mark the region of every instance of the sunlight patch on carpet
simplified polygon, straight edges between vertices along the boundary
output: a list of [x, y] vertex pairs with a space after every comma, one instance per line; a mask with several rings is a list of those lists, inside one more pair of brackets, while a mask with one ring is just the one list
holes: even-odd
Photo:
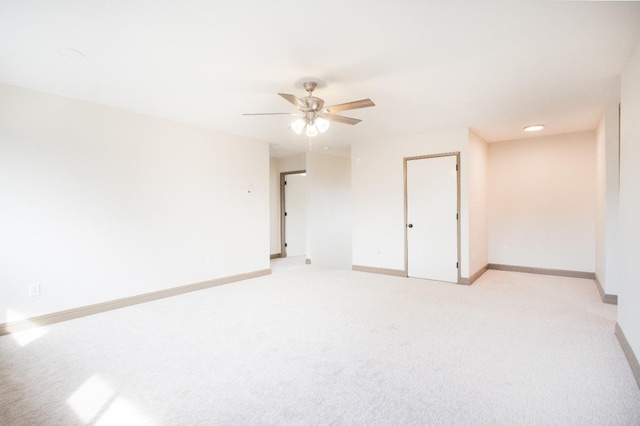
[[95, 419], [98, 414], [102, 411], [112, 398], [115, 393], [112, 388], [105, 383], [100, 377], [94, 375], [78, 388], [74, 393], [67, 401], [68, 403], [81, 420], [86, 423], [90, 422]]
[[[8, 331], [18, 344], [23, 347], [45, 335], [48, 332], [42, 327], [38, 327], [36, 323], [33, 323], [33, 328], [21, 331], [13, 331], [11, 326], [7, 327]], [[7, 312], [8, 323], [19, 322], [23, 322], [28, 318], [13, 310], [9, 309]]]
[[151, 426], [153, 423], [140, 412], [135, 405], [126, 399], [119, 396], [115, 401], [114, 400], [96, 423], [96, 426], [118, 426], [128, 424], [139, 426]]
[[97, 375], [94, 375], [79, 387], [67, 401], [75, 413], [82, 422], [95, 424], [97, 426], [120, 425], [129, 424], [139, 426], [149, 426], [155, 424], [145, 417], [134, 404], [125, 398], [117, 395], [113, 388]]

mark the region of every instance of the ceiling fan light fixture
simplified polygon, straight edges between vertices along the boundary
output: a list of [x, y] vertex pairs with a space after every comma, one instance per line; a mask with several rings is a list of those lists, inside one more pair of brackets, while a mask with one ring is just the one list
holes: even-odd
[[315, 125], [320, 133], [323, 133], [327, 131], [330, 126], [330, 124], [329, 120], [327, 120], [321, 117], [318, 117], [315, 121]]
[[306, 135], [310, 137], [314, 137], [318, 135], [319, 134], [318, 130], [315, 125], [311, 124], [307, 124], [306, 131]]
[[306, 120], [304, 118], [300, 118], [292, 122], [290, 126], [293, 131], [298, 134], [302, 134], [301, 133], [304, 128], [306, 124]]
[[335, 113], [338, 112], [376, 106], [371, 99], [364, 99], [332, 105], [328, 107], [324, 107], [324, 100], [312, 94], [317, 86], [317, 82], [309, 81], [302, 84], [307, 92], [307, 96], [299, 98], [292, 94], [279, 93], [277, 94], [283, 98], [298, 109], [299, 113], [247, 113], [242, 115], [296, 115], [301, 117], [291, 123], [289, 127], [297, 134], [301, 134], [306, 129], [305, 134], [309, 137], [315, 137], [320, 133], [324, 133], [329, 129], [331, 120], [342, 124], [355, 125], [363, 120], [343, 116]]

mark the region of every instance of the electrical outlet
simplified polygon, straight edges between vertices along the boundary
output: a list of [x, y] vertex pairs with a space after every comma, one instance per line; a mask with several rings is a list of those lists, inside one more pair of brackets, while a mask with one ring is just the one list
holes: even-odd
[[28, 291], [29, 297], [36, 297], [40, 296], [40, 284], [38, 283], [33, 283], [35, 284], [30, 284], [28, 287]]

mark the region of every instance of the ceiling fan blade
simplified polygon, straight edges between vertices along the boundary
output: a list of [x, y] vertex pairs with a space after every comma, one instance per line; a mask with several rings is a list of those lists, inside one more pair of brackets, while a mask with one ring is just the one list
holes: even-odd
[[357, 124], [363, 120], [351, 118], [338, 115], [329, 113], [325, 113], [321, 115], [321, 116], [326, 119], [332, 121], [353, 125]]
[[324, 108], [325, 111], [332, 113], [342, 111], [363, 108], [376, 106], [370, 99], [363, 99], [361, 100], [355, 101], [334, 105]]
[[241, 115], [289, 115], [296, 116], [301, 115], [303, 114], [297, 113], [244, 113]]
[[306, 110], [306, 107], [304, 103], [299, 99], [295, 96], [291, 94], [287, 94], [279, 93], [277, 94], [279, 95], [299, 109], [304, 110]]

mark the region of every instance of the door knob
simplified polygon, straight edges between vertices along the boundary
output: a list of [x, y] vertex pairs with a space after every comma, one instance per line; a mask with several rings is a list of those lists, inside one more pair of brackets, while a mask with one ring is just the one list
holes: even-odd
[[413, 224], [408, 224], [407, 226], [408, 228], [412, 228], [413, 226]]

